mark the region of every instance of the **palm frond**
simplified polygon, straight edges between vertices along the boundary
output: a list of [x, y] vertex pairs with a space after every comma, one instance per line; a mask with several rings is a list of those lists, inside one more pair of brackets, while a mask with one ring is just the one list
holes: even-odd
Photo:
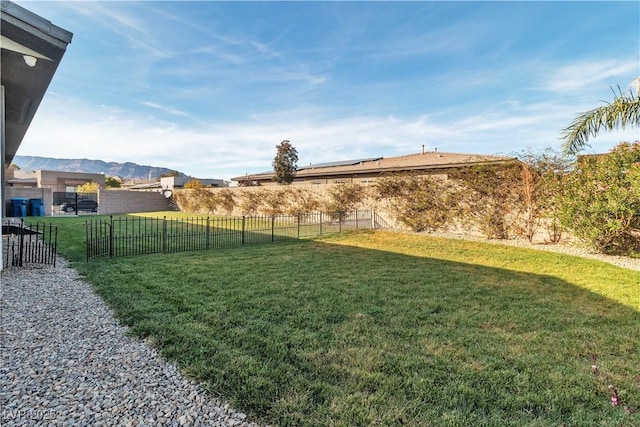
[[566, 128], [562, 131], [563, 151], [567, 154], [575, 154], [587, 145], [588, 139], [597, 136], [601, 129], [609, 130], [624, 129], [628, 127], [640, 127], [640, 94], [637, 96], [631, 93], [625, 94], [620, 91], [619, 95], [614, 95], [614, 101], [605, 105], [580, 114], [576, 118], [571, 125]]

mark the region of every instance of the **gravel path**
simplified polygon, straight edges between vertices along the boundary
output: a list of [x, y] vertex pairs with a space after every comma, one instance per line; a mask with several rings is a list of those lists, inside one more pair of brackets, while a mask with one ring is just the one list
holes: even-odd
[[126, 328], [119, 325], [106, 305], [63, 259], [59, 258], [57, 267], [13, 268], [3, 271], [1, 276], [0, 379], [0, 426], [182, 426], [256, 426], [247, 420], [245, 415], [209, 398], [199, 386], [185, 379], [173, 364], [165, 363], [154, 350], [142, 342], [126, 335]]

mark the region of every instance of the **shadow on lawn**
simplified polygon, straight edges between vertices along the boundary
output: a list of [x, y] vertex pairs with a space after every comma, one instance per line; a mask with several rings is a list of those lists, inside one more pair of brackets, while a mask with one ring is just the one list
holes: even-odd
[[[608, 384], [616, 385], [622, 406], [640, 404], [640, 391], [635, 379], [640, 358], [640, 312], [550, 275], [537, 274], [323, 242], [297, 241], [284, 245], [264, 245], [222, 250], [144, 257], [144, 274], [139, 263], [125, 258], [94, 262], [83, 272], [135, 335], [151, 339], [166, 357], [177, 361], [186, 373], [207, 384], [209, 390], [263, 421], [280, 425], [529, 425], [570, 424], [631, 425], [639, 416], [611, 406]], [[599, 359], [598, 375], [591, 372], [591, 357]]]

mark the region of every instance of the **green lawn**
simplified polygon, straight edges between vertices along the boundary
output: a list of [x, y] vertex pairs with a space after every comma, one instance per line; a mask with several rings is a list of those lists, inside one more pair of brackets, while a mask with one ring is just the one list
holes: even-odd
[[[636, 411], [640, 405], [640, 273], [591, 260], [504, 246], [388, 232], [361, 232], [317, 239], [207, 251], [121, 258], [84, 262], [82, 218], [53, 219], [60, 225], [60, 252], [68, 257], [135, 335], [149, 339], [169, 359], [177, 361], [184, 373], [205, 383], [211, 394], [226, 400], [258, 421], [285, 426], [524, 426], [575, 425], [640, 426], [640, 414], [624, 412], [623, 405]], [[615, 386], [622, 405], [611, 406], [609, 384]], [[598, 375], [592, 373], [592, 356], [598, 365]]]

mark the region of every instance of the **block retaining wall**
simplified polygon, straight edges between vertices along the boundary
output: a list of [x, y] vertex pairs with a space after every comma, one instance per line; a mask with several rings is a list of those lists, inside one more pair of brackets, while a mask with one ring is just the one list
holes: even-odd
[[[141, 192], [122, 190], [112, 190], [100, 189], [98, 193], [98, 214], [116, 214], [138, 212], [148, 212], [176, 210], [171, 204], [171, 200], [164, 197], [161, 193], [155, 192]], [[11, 198], [43, 199], [45, 216], [49, 216], [53, 214], [53, 190], [46, 188], [5, 187], [5, 212], [8, 217], [11, 212], [10, 202]]]
[[160, 192], [143, 192], [123, 190], [108, 190], [100, 189], [98, 193], [98, 214], [115, 214], [137, 212], [154, 212], [159, 211], [176, 210], [171, 205], [171, 200], [166, 198]]

